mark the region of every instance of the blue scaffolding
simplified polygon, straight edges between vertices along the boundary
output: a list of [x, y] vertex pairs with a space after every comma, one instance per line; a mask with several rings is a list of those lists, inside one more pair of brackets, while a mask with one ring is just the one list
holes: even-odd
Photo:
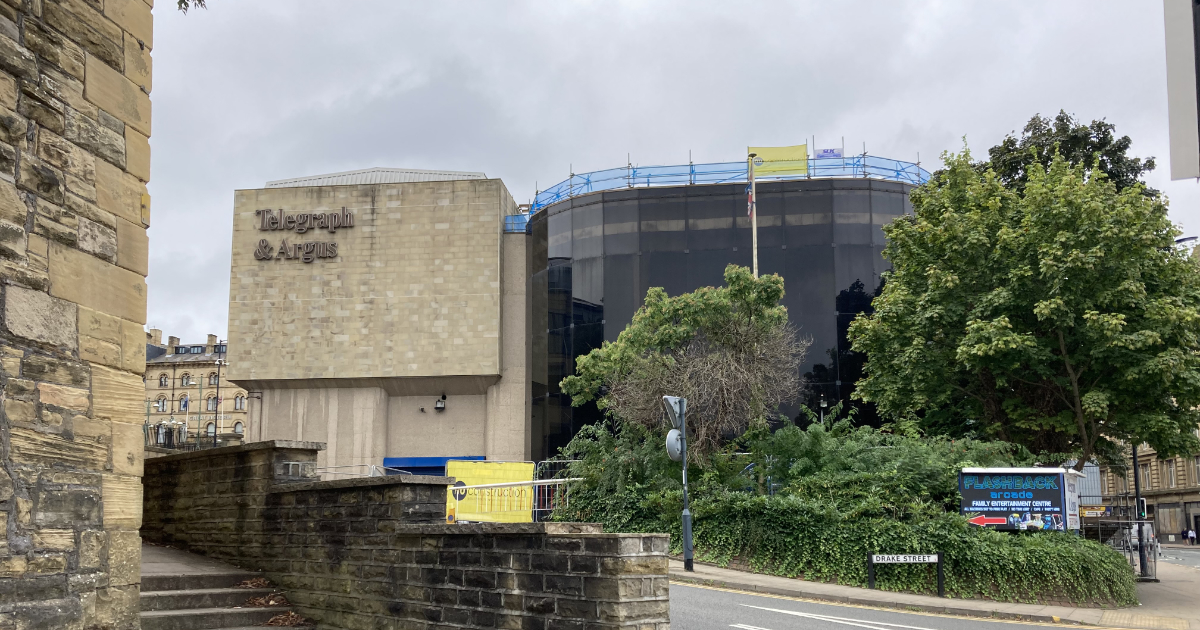
[[[537, 193], [531, 205], [529, 215], [542, 208], [575, 196], [601, 191], [641, 187], [744, 182], [748, 180], [747, 163], [735, 162], [658, 166], [629, 166], [572, 175], [567, 179]], [[809, 158], [808, 173], [801, 175], [756, 176], [756, 181], [773, 181], [818, 178], [867, 178], [921, 185], [928, 181], [930, 173], [915, 163], [863, 154], [839, 158]]]

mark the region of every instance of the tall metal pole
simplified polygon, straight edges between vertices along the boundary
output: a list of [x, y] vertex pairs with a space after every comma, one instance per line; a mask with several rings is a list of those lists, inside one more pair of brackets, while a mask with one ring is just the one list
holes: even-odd
[[1138, 530], [1139, 562], [1141, 577], [1149, 577], [1147, 562], [1147, 554], [1146, 550], [1147, 542], [1145, 536], [1144, 522], [1141, 513], [1141, 493], [1138, 454], [1138, 446], [1135, 440], [1132, 449], [1132, 460], [1135, 497], [1134, 513], [1136, 525]]
[[751, 190], [749, 203], [752, 228], [752, 269], [754, 278], [758, 279], [759, 273], [758, 264], [757, 237], [756, 186], [754, 174], [754, 159], [757, 155], [751, 152], [748, 157], [748, 177]]
[[682, 464], [683, 500], [683, 510], [682, 514], [684, 567], [686, 571], [694, 571], [692, 529], [692, 516], [690, 510], [687, 488], [687, 452], [686, 413], [686, 402], [680, 408], [680, 420]]
[[[220, 410], [222, 403], [220, 395], [220, 381], [221, 369], [223, 361], [221, 357], [225, 353], [217, 352], [215, 347], [214, 351], [217, 356], [217, 367], [216, 398], [216, 408], [214, 411], [214, 419], [217, 424], [217, 433], [221, 432]], [[223, 342], [218, 340], [217, 346], [219, 347]]]

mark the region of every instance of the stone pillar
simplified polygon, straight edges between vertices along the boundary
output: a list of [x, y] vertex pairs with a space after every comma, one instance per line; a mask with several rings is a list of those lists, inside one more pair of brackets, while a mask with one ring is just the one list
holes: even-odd
[[152, 25], [150, 0], [0, 0], [0, 316], [0, 532], [0, 627], [138, 628], [143, 421], [147, 251], [150, 108]]

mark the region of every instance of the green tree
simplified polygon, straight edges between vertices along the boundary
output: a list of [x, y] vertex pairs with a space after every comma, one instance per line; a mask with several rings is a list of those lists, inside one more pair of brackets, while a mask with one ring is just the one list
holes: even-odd
[[[1061, 109], [1059, 114], [1052, 120], [1039, 114], [1032, 117], [1025, 126], [1021, 135], [1017, 137], [1010, 133], [1002, 142], [989, 150], [990, 161], [976, 164], [980, 170], [993, 169], [1002, 183], [1019, 190], [1025, 186], [1031, 169], [1035, 164], [1048, 169], [1057, 151], [1071, 165], [1094, 166], [1105, 173], [1118, 192], [1142, 183], [1142, 176], [1155, 168], [1155, 160], [1152, 156], [1144, 160], [1126, 155], [1133, 141], [1127, 136], [1116, 137], [1114, 125], [1102, 119], [1084, 124]], [[1146, 189], [1147, 193], [1158, 194], [1153, 189]]]
[[1179, 231], [1169, 221], [1165, 204], [1136, 183], [1121, 191], [1100, 169], [1071, 164], [1058, 154], [1047, 169], [1031, 163], [1024, 188], [1007, 185], [995, 171], [977, 171], [966, 152], [945, 157], [947, 169], [912, 194], [914, 214], [885, 227], [889, 242], [884, 254], [894, 265], [872, 315], [857, 318], [850, 330], [854, 350], [867, 353], [866, 378], [858, 383], [855, 396], [876, 403], [885, 418], [922, 424], [928, 433], [989, 437], [1023, 444], [1046, 461], [1078, 458], [1077, 468], [1094, 456], [1111, 463], [1125, 454], [1119, 442], [1146, 441], [1164, 457], [1194, 448], [1200, 401], [1200, 271], [1173, 242]]
[[651, 428], [662, 426], [661, 396], [670, 394], [688, 398], [689, 451], [701, 456], [714, 452], [723, 438], [742, 434], [752, 420], [767, 417], [781, 404], [795, 400], [801, 385], [799, 369], [808, 341], [797, 341], [794, 329], [788, 323], [786, 308], [778, 303], [784, 293], [784, 280], [775, 274], [755, 279], [749, 269], [730, 264], [723, 273], [727, 287], [707, 287], [672, 298], [660, 288], [650, 288], [643, 305], [615, 342], [607, 342], [577, 360], [576, 374], [563, 379], [561, 386], [577, 406], [596, 399], [599, 407], [620, 419]]

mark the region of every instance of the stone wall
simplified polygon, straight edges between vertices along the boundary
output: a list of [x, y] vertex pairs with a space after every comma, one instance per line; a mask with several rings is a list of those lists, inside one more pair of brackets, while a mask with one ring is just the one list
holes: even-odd
[[397, 476], [314, 483], [317, 444], [276, 441], [161, 457], [146, 461], [144, 538], [267, 572], [268, 577], [285, 589], [296, 610], [327, 628], [362, 630], [382, 628], [608, 629], [666, 630], [669, 624], [666, 534], [604, 534], [597, 525], [564, 523], [446, 525], [445, 494], [450, 478]]
[[0, 343], [0, 532], [0, 628], [68, 628], [108, 629], [137, 627], [140, 542], [144, 344], [149, 207], [148, 198], [152, 24], [150, 0], [0, 0], [0, 275], [2, 279]]

